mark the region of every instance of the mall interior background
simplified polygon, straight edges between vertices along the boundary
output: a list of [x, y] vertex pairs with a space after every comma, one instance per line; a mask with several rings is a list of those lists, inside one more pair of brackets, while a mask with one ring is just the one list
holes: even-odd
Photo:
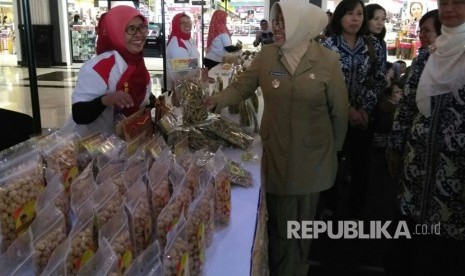
[[[259, 21], [264, 18], [268, 19], [270, 6], [276, 0], [207, 0], [203, 1], [199, 0], [165, 0], [163, 4], [161, 0], [113, 1], [108, 0], [35, 0], [30, 2], [31, 21], [33, 28], [35, 49], [38, 66], [69, 65], [86, 61], [95, 54], [95, 26], [99, 16], [111, 6], [121, 4], [136, 5], [147, 18], [150, 23], [150, 32], [144, 53], [148, 57], [162, 57], [161, 49], [162, 35], [170, 33], [170, 23], [173, 16], [181, 11], [191, 15], [194, 23], [192, 36], [201, 51], [203, 37], [206, 42], [210, 17], [214, 9], [226, 9], [229, 14], [229, 26], [232, 33], [233, 44], [239, 40], [243, 43], [244, 49], [253, 49], [252, 42], [259, 27]], [[418, 26], [409, 13], [409, 8], [412, 2], [420, 2], [422, 6], [422, 15], [429, 10], [437, 8], [436, 0], [370, 0], [365, 3], [377, 3], [383, 6], [388, 12], [386, 23], [387, 33], [385, 41], [392, 47], [398, 46], [395, 41], [408, 40], [415, 40]], [[16, 55], [18, 65], [27, 65], [24, 48], [24, 30], [21, 7], [21, 0], [0, 0], [0, 14], [2, 21], [0, 43], [2, 54]], [[321, 6], [324, 10], [333, 11], [341, 0], [312, 0], [311, 2]], [[81, 18], [73, 24], [73, 18], [77, 14]], [[165, 19], [165, 31], [162, 30], [163, 14]]]

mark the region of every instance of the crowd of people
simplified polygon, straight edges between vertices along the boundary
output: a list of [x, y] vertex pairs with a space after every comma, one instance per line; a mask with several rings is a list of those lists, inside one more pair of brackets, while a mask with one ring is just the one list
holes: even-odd
[[[381, 177], [389, 178], [393, 189], [397, 189], [397, 219], [428, 226], [440, 225], [440, 234], [419, 236], [399, 245], [403, 249], [393, 249], [395, 262], [384, 269], [393, 275], [463, 275], [465, 268], [461, 262], [465, 257], [465, 1], [438, 0], [438, 8], [418, 18], [412, 3], [411, 15], [419, 22], [422, 47], [409, 69], [403, 61], [388, 63], [384, 39], [386, 10], [378, 4], [365, 5], [363, 0], [341, 0], [333, 14], [328, 14], [315, 5], [299, 1], [278, 2], [272, 5], [270, 16], [271, 31], [266, 20], [262, 22], [262, 31], [256, 38], [256, 45], [262, 44], [261, 50], [241, 77], [219, 94], [205, 99], [205, 105], [210, 109], [218, 109], [253, 96], [259, 85], [263, 92], [264, 108], [260, 131], [263, 146], [262, 167], [262, 184], [265, 191], [268, 216], [269, 258], [271, 275], [308, 275], [311, 240], [287, 239], [287, 221], [313, 220], [323, 214], [322, 209], [334, 219], [363, 220], [368, 187], [373, 180], [368, 173], [372, 158], [384, 159]], [[147, 34], [147, 21], [136, 9], [119, 6], [102, 15], [99, 25], [98, 56], [85, 63], [80, 71], [74, 92], [71, 123], [78, 130], [85, 133], [96, 130], [111, 130], [116, 113], [130, 115], [146, 104], [150, 92], [150, 79], [143, 59], [142, 50]], [[203, 65], [209, 69], [222, 62], [224, 54], [242, 49], [240, 45], [233, 45], [226, 22], [227, 12], [217, 10], [212, 15]], [[197, 49], [190, 41], [191, 18], [183, 13], [173, 17], [172, 31], [167, 46], [167, 58], [200, 58]], [[346, 175], [338, 173], [347, 165]]]

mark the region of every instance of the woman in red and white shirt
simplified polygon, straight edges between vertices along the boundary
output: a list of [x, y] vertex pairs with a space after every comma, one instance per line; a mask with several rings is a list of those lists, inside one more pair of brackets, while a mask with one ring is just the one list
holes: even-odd
[[115, 118], [121, 114], [127, 116], [131, 115], [147, 104], [151, 89], [150, 77], [143, 59], [143, 50], [148, 31], [147, 19], [137, 9], [127, 6], [117, 6], [101, 16], [98, 26], [97, 56], [84, 63], [78, 75], [77, 83], [72, 95], [72, 118], [68, 122], [67, 126], [80, 135], [85, 136], [97, 132], [114, 133]]

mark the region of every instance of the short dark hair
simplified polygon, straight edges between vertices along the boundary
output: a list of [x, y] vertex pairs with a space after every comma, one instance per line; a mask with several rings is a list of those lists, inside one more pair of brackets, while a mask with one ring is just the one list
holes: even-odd
[[260, 26], [261, 25], [264, 23], [268, 24], [268, 21], [266, 19], [262, 19], [260, 22]]
[[433, 18], [434, 22], [434, 27], [436, 32], [438, 36], [441, 34], [441, 23], [439, 17], [438, 9], [434, 9], [434, 10], [429, 11], [423, 15], [419, 22], [419, 25], [421, 29], [421, 25], [425, 23], [429, 18]]
[[[387, 15], [386, 11], [381, 5], [377, 4], [369, 4], [365, 6], [365, 8], [367, 16], [367, 21], [368, 21], [374, 18], [375, 11], [377, 10], [381, 10], [383, 11], [385, 15]], [[386, 29], [384, 25], [382, 32], [378, 34], [373, 34], [379, 41], [383, 41], [386, 34]]]
[[362, 7], [363, 13], [363, 19], [361, 29], [357, 32], [357, 36], [359, 36], [367, 34], [367, 20], [365, 6], [363, 0], [342, 0], [337, 6], [333, 14], [330, 25], [330, 29], [332, 34], [340, 35], [342, 33], [343, 29], [341, 24], [341, 20], [343, 16], [345, 16], [347, 12], [354, 10], [359, 3]]

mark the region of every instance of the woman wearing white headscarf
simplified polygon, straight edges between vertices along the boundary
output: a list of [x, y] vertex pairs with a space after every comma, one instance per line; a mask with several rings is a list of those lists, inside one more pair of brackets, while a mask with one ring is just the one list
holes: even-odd
[[414, 247], [409, 257], [410, 266], [404, 265], [402, 269], [409, 275], [465, 275], [465, 267], [463, 263], [465, 259], [465, 1], [443, 0], [438, 1], [439, 18], [442, 23], [441, 34], [430, 47], [432, 51], [421, 76], [417, 87], [416, 102], [419, 111], [413, 122], [405, 148], [403, 170], [401, 175], [399, 200], [401, 213], [416, 226], [422, 225], [421, 229], [435, 229], [414, 238]]
[[264, 99], [264, 108], [260, 132], [263, 145], [262, 170], [262, 181], [266, 194], [268, 221], [270, 267], [271, 275], [307, 275], [309, 266], [308, 261], [311, 239], [287, 239], [287, 222], [313, 220], [320, 191], [328, 189], [333, 185], [337, 170], [337, 152], [341, 150], [348, 124], [348, 95], [340, 65], [338, 54], [322, 46], [314, 40], [327, 25], [327, 14], [315, 5], [301, 1], [288, 1], [274, 4], [271, 10], [271, 16], [275, 43], [263, 48], [240, 78], [221, 93], [206, 100], [209, 107], [221, 108], [252, 96], [257, 88], [261, 87]]

